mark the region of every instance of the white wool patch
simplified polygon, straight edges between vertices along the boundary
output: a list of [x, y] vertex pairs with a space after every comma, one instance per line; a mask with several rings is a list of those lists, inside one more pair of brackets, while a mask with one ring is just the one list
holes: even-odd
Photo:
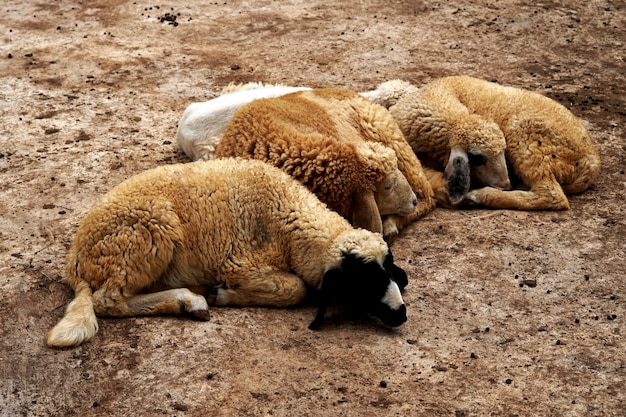
[[376, 262], [381, 266], [388, 252], [388, 247], [381, 234], [372, 232], [362, 229], [354, 229], [342, 234], [337, 241], [338, 247], [340, 253], [356, 255], [365, 262]]
[[384, 296], [381, 301], [385, 304], [389, 306], [393, 310], [397, 310], [404, 304], [398, 285], [392, 281], [389, 285], [387, 290]]

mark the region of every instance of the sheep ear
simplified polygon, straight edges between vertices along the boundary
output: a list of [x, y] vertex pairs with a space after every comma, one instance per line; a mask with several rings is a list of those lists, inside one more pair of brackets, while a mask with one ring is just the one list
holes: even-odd
[[359, 227], [373, 232], [382, 233], [383, 231], [383, 225], [376, 201], [373, 193], [368, 192], [366, 193], [356, 193], [353, 197], [352, 225], [355, 227]]
[[394, 263], [393, 255], [392, 254], [390, 249], [384, 261], [383, 266], [391, 276], [391, 278], [398, 286], [402, 293], [408, 284], [408, 277], [405, 271]]
[[452, 148], [448, 162], [448, 163], [445, 169], [446, 178], [447, 182], [446, 186], [452, 204], [456, 204], [460, 203], [470, 187], [470, 167], [467, 153], [457, 148]]
[[337, 268], [329, 270], [324, 274], [321, 287], [318, 311], [313, 321], [309, 324], [308, 328], [311, 330], [318, 330], [324, 320], [327, 309], [330, 304], [337, 295], [341, 284], [342, 271]]

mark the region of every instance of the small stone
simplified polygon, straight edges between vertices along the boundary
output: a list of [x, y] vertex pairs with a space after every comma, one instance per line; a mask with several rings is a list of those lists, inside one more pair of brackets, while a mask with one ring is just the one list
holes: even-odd
[[187, 406], [184, 404], [176, 403], [173, 405], [173, 409], [179, 411], [188, 411], [188, 406]]

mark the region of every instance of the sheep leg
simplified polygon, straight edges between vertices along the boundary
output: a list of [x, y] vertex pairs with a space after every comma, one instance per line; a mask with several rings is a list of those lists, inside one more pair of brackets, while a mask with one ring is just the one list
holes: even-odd
[[94, 302], [94, 308], [97, 314], [105, 316], [122, 317], [129, 317], [145, 315], [151, 315], [170, 314], [179, 315], [184, 313], [188, 313], [197, 318], [205, 320], [209, 320], [208, 304], [206, 300], [203, 296], [196, 294], [185, 288], [178, 288], [146, 294], [140, 294], [127, 298], [123, 298], [120, 293], [113, 294], [109, 291], [98, 290], [93, 294]]
[[447, 186], [448, 182], [445, 177], [443, 172], [438, 171], [428, 168], [424, 168], [425, 174], [433, 190], [435, 198], [437, 204], [443, 207], [450, 208], [454, 208], [458, 206], [452, 203]]
[[387, 215], [383, 217], [383, 235], [386, 241], [390, 242], [398, 236], [399, 232], [405, 225], [410, 223], [418, 217], [418, 213], [417, 212], [407, 216], [391, 215]]
[[353, 196], [353, 202], [352, 223], [355, 228], [359, 227], [368, 230], [379, 233], [383, 233], [383, 226], [380, 213], [374, 196], [372, 193], [364, 193], [362, 194], [358, 193]]
[[520, 190], [506, 191], [500, 190], [490, 187], [486, 187], [479, 189], [469, 191], [466, 195], [465, 199], [478, 204], [493, 208], [525, 210], [565, 210], [569, 209], [569, 204], [568, 200], [559, 184], [555, 182], [550, 185], [545, 184], [533, 187], [527, 191]]
[[250, 306], [262, 306], [285, 307], [296, 305], [306, 299], [306, 286], [304, 281], [296, 275], [283, 271], [273, 269], [269, 270], [237, 271], [236, 280], [226, 280], [224, 285], [216, 288], [213, 295], [209, 299], [209, 303], [217, 305]]

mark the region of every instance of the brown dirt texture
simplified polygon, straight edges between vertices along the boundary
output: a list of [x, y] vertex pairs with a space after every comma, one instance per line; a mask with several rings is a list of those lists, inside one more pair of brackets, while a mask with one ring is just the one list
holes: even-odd
[[[624, 139], [626, 80], [626, 4], [618, 0], [476, 1], [408, 1], [244, 0], [147, 2], [143, 0], [43, 1], [5, 0], [0, 7], [0, 181], [0, 416], [570, 416], [622, 416], [626, 407], [626, 285], [626, 143]], [[293, 309], [214, 308], [209, 323], [175, 317], [99, 318], [100, 330], [93, 340], [75, 349], [47, 349], [43, 336], [60, 318], [74, 293], [64, 282], [64, 256], [81, 219], [101, 195], [130, 176], [158, 165], [189, 161], [174, 141], [178, 120], [189, 103], [213, 98], [230, 82], [259, 81], [316, 87], [339, 86], [363, 92], [390, 78], [408, 79], [418, 85], [441, 75], [469, 75], [539, 92], [561, 102], [586, 123], [604, 163], [599, 178], [588, 191], [570, 198], [571, 210], [560, 212], [525, 212], [501, 210], [451, 210], [439, 208], [405, 229], [392, 245], [397, 263], [407, 271], [410, 281], [405, 294], [409, 321], [398, 329], [388, 329], [373, 320], [335, 317], [318, 333], [306, 329], [316, 310], [313, 302]]]

